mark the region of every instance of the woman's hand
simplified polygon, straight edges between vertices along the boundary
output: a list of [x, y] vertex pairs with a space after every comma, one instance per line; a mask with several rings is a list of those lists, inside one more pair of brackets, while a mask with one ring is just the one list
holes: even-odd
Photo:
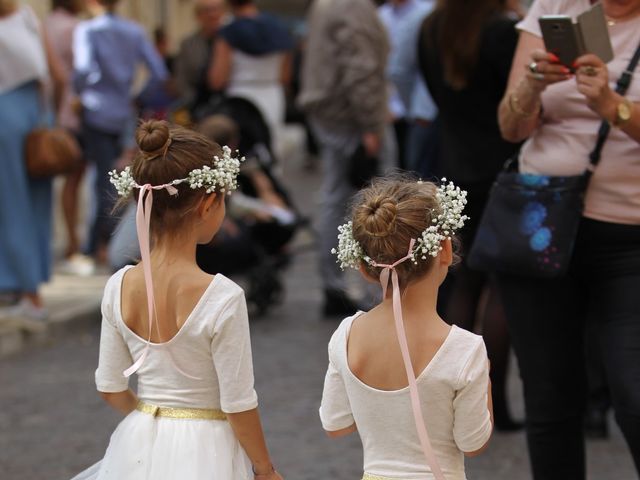
[[615, 115], [615, 111], [617, 103], [617, 95], [610, 89], [609, 82], [609, 76], [607, 67], [601, 59], [595, 55], [591, 54], [587, 54], [578, 58], [574, 65], [576, 68], [576, 82], [578, 91], [585, 97], [588, 107], [604, 119], [611, 120]]
[[549, 85], [570, 79], [572, 75], [570, 69], [559, 63], [559, 58], [553, 54], [540, 49], [532, 50], [531, 57], [531, 63], [525, 66], [526, 72], [526, 78], [529, 85], [534, 91], [541, 92]]

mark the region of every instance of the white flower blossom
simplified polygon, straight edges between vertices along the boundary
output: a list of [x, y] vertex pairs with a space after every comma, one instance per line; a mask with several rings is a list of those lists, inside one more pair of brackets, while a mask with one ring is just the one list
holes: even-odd
[[127, 166], [123, 171], [119, 173], [115, 170], [109, 172], [110, 181], [115, 187], [117, 191], [120, 196], [129, 196], [136, 185], [131, 173], [131, 167]]
[[442, 249], [442, 241], [452, 238], [453, 234], [463, 226], [468, 217], [462, 213], [467, 202], [466, 198], [467, 192], [454, 185], [453, 182], [446, 183], [446, 178], [442, 178], [442, 183], [435, 194], [438, 201], [438, 210], [432, 218], [432, 225], [425, 230], [418, 239], [414, 251], [413, 261], [416, 262], [420, 259], [426, 260], [427, 256], [436, 257]]
[[359, 268], [361, 262], [365, 257], [363, 250], [353, 236], [353, 225], [351, 221], [338, 227], [339, 234], [338, 237], [338, 249], [332, 249], [331, 253], [337, 255], [337, 261], [340, 265], [340, 269], [352, 268], [356, 269]]
[[[214, 166], [205, 165], [200, 168], [192, 170], [187, 177], [170, 181], [167, 185], [175, 186], [184, 183], [188, 183], [192, 189], [205, 188], [206, 193], [218, 192], [229, 194], [238, 188], [237, 177], [240, 171], [240, 165], [245, 159], [244, 157], [240, 158], [234, 157], [231, 150], [228, 146], [224, 146], [222, 158], [214, 155]], [[120, 196], [126, 196], [130, 195], [133, 189], [142, 187], [133, 178], [130, 167], [126, 167], [123, 171], [119, 173], [115, 170], [109, 173], [111, 183], [115, 186], [117, 191]]]
[[[455, 186], [452, 182], [446, 183], [446, 178], [442, 178], [442, 183], [437, 190], [436, 197], [438, 204], [437, 210], [432, 213], [432, 224], [425, 229], [417, 240], [413, 251], [412, 260], [415, 264], [420, 260], [426, 260], [430, 257], [436, 257], [442, 249], [442, 242], [452, 237], [463, 226], [468, 217], [462, 213], [467, 202], [466, 198], [467, 192]], [[332, 249], [331, 253], [337, 255], [337, 262], [343, 270], [348, 267], [358, 269], [362, 261], [372, 264], [371, 259], [365, 255], [362, 248], [353, 236], [353, 226], [351, 221], [338, 228], [338, 249]]]

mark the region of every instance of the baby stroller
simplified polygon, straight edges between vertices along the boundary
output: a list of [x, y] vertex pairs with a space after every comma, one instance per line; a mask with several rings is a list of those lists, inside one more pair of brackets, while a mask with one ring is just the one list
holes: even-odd
[[[298, 213], [285, 189], [271, 171], [275, 161], [271, 148], [271, 138], [269, 129], [258, 109], [250, 101], [240, 98], [228, 98], [208, 110], [210, 114], [198, 124], [198, 129], [212, 140], [238, 150], [246, 158], [238, 178], [239, 190], [228, 199], [227, 216], [221, 229], [211, 244], [198, 246], [197, 259], [200, 268], [211, 274], [242, 275], [247, 278], [247, 300], [255, 315], [263, 315], [271, 306], [283, 300], [284, 291], [281, 276], [282, 270], [288, 265], [290, 257], [287, 246], [297, 230], [305, 221]], [[116, 270], [127, 264], [137, 262], [140, 257], [135, 226], [135, 206], [132, 202], [123, 214], [118, 227], [109, 247], [109, 262], [112, 269]]]
[[246, 274], [248, 282], [247, 299], [257, 314], [264, 314], [269, 307], [281, 301], [284, 293], [281, 277], [282, 270], [288, 265], [290, 257], [287, 246], [297, 230], [304, 221], [300, 216], [282, 184], [271, 171], [276, 162], [272, 152], [270, 131], [260, 112], [252, 102], [243, 98], [227, 98], [211, 107], [209, 115], [198, 123], [197, 129], [212, 140], [238, 149], [241, 155], [246, 157], [238, 179], [239, 191], [231, 197], [228, 204], [228, 221], [223, 230], [210, 245], [198, 247], [197, 259], [201, 268], [210, 273], [216, 271], [226, 274]]

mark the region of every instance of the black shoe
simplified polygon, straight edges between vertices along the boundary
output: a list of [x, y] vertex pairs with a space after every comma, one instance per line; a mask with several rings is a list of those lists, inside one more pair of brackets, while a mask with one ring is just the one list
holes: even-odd
[[325, 318], [334, 317], [343, 317], [355, 314], [357, 311], [362, 310], [361, 306], [355, 301], [349, 298], [343, 291], [335, 290], [325, 290], [325, 296], [323, 310], [323, 314]]
[[606, 410], [591, 407], [587, 409], [584, 420], [584, 428], [585, 436], [590, 439], [607, 439], [609, 436]]

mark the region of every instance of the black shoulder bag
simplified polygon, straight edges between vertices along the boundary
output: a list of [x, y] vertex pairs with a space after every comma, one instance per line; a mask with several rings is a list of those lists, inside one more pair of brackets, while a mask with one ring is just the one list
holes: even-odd
[[[572, 256], [575, 240], [584, 206], [584, 199], [592, 174], [600, 160], [601, 152], [611, 128], [607, 121], [603, 121], [599, 128], [596, 144], [590, 155], [590, 162], [583, 174], [572, 176], [550, 176], [518, 173], [517, 159], [513, 158], [508, 161], [494, 183], [467, 260], [469, 267], [478, 270], [514, 274], [529, 277], [559, 277], [567, 272]], [[631, 82], [634, 71], [640, 59], [640, 45], [617, 83], [615, 91], [624, 96]]]

